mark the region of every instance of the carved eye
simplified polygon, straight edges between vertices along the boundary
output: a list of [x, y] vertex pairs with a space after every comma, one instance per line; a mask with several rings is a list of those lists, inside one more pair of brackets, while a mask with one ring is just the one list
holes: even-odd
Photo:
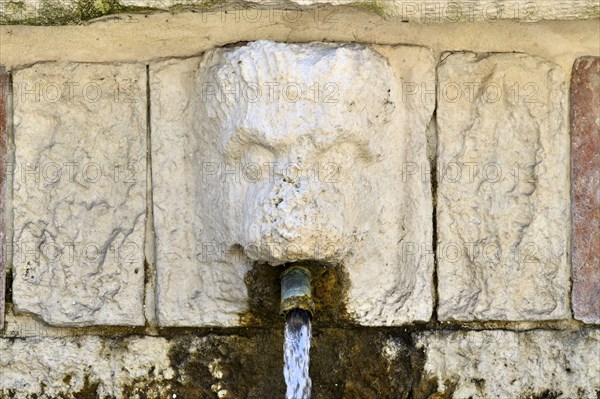
[[374, 158], [368, 145], [359, 143], [352, 141], [343, 142], [338, 140], [320, 153], [319, 160], [319, 174], [321, 182], [332, 183], [347, 179], [347, 177], [363, 170], [364, 166], [372, 162]]
[[273, 150], [261, 144], [252, 143], [244, 146], [241, 161], [245, 163], [256, 163], [261, 164], [275, 162], [277, 157]]
[[375, 157], [367, 143], [358, 143], [354, 141], [344, 141], [338, 140], [321, 152], [321, 159], [326, 162], [335, 162], [343, 165], [347, 164], [351, 165], [355, 163], [368, 163], [373, 161]]
[[252, 144], [244, 145], [243, 153], [239, 161], [239, 167], [245, 180], [250, 183], [268, 180], [271, 173], [277, 160], [276, 154], [270, 149], [260, 144]]

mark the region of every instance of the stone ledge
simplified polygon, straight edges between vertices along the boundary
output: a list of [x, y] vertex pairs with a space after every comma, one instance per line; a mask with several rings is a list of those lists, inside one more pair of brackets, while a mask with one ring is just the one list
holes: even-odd
[[581, 20], [598, 18], [600, 14], [600, 5], [593, 0], [556, 1], [548, 0], [518, 0], [505, 4], [490, 0], [414, 0], [275, 0], [269, 1], [257, 0], [63, 0], [1, 0], [0, 5], [0, 24], [35, 25], [62, 25], [77, 24], [103, 16], [124, 13], [178, 12], [184, 10], [191, 10], [209, 14], [222, 13], [222, 17], [255, 21], [262, 18], [271, 18], [273, 13], [285, 13], [291, 21], [298, 19], [298, 14], [308, 13], [324, 22], [335, 17], [336, 11], [339, 7], [345, 7], [362, 12], [378, 15], [382, 18], [402, 23], [406, 22], [423, 23], [460, 23], [482, 21], [493, 23], [499, 20], [513, 20], [523, 22], [533, 22], [543, 20]]

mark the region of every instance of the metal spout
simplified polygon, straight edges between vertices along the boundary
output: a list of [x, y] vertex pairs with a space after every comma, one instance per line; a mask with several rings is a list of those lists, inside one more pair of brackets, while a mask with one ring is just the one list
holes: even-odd
[[308, 269], [298, 266], [293, 266], [283, 271], [281, 278], [281, 291], [280, 314], [285, 317], [291, 311], [295, 309], [300, 309], [309, 312], [312, 317], [314, 309], [314, 303], [311, 292], [311, 275]]

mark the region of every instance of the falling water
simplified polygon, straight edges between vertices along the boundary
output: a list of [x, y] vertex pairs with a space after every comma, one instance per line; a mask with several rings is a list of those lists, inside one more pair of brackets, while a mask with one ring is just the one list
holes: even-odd
[[285, 327], [284, 350], [284, 376], [287, 387], [286, 395], [286, 399], [310, 399], [312, 382], [309, 376], [309, 363], [310, 359], [309, 355], [312, 331], [310, 314], [304, 310], [294, 309], [287, 314]]

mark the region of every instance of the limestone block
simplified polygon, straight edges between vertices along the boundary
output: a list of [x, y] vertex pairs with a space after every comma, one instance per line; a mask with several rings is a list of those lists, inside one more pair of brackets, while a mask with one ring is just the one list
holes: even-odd
[[7, 192], [7, 175], [6, 177], [8, 159], [7, 155], [8, 147], [8, 120], [9, 116], [8, 101], [9, 75], [0, 64], [0, 330], [4, 325], [5, 280], [5, 272], [7, 252], [6, 230]]
[[53, 325], [143, 325], [144, 245], [146, 194], [146, 107], [145, 66], [139, 65], [64, 64], [47, 63], [14, 72], [15, 141], [16, 149], [14, 172], [14, 259], [13, 300], [16, 310], [33, 313]]
[[101, 338], [97, 337], [83, 337], [68, 339], [55, 338], [7, 339], [0, 339], [0, 350], [2, 354], [0, 361], [0, 392], [4, 395], [12, 394], [19, 398], [31, 397], [32, 394], [38, 395], [44, 393], [50, 397], [68, 397], [85, 389], [97, 385], [99, 397], [105, 397], [111, 385], [99, 383], [103, 381], [109, 382], [111, 374], [110, 358], [106, 354]]
[[136, 397], [133, 393], [142, 393], [151, 398], [171, 397], [169, 381], [175, 376], [168, 356], [171, 345], [165, 338], [153, 337], [107, 338], [95, 336], [82, 336], [78, 337], [39, 337], [23, 339], [0, 339], [0, 394], [4, 397], [22, 399], [34, 397], [63, 398], [105, 398], [128, 399]]
[[164, 61], [150, 66], [152, 132], [152, 175], [157, 254], [156, 258], [159, 324], [173, 326], [237, 325], [240, 316], [248, 309], [244, 276], [254, 263], [275, 265], [308, 260], [346, 269], [349, 279], [347, 310], [358, 323], [369, 325], [394, 325], [416, 320], [429, 320], [432, 305], [431, 196], [427, 172], [420, 169], [427, 164], [425, 130], [432, 116], [435, 98], [419, 90], [434, 87], [433, 57], [429, 50], [417, 47], [371, 47], [322, 43], [290, 44], [261, 41], [238, 47], [215, 49], [198, 58]]
[[600, 223], [600, 57], [582, 57], [575, 61], [571, 83], [571, 121], [572, 131], [571, 135], [573, 204], [572, 208], [573, 216], [572, 261], [573, 279], [572, 301], [575, 318], [590, 323], [600, 324], [600, 237], [598, 230]]
[[438, 106], [437, 111], [438, 145], [438, 193], [437, 200], [439, 317], [443, 320], [535, 320], [568, 318], [569, 269], [567, 261], [569, 212], [568, 142], [564, 75], [561, 68], [543, 59], [523, 54], [492, 54], [454, 53], [444, 57], [438, 69]]
[[[498, 330], [488, 331], [444, 331], [419, 333], [415, 335], [416, 346], [424, 348], [426, 356], [424, 372], [439, 381], [438, 392], [452, 392], [451, 396], [442, 397], [481, 399], [488, 398], [595, 398], [600, 390], [600, 331], [591, 329], [579, 331], [543, 331], [515, 332]], [[392, 341], [390, 348], [395, 347]]]
[[[163, 398], [174, 398], [170, 383], [174, 376], [178, 365], [173, 363], [170, 358], [172, 346], [172, 342], [162, 337], [140, 336], [124, 338], [119, 345], [111, 348], [114, 371], [112, 382], [115, 397], [125, 399], [134, 397]], [[104, 343], [109, 346], [110, 342]], [[137, 396], [133, 393], [140, 394]]]

